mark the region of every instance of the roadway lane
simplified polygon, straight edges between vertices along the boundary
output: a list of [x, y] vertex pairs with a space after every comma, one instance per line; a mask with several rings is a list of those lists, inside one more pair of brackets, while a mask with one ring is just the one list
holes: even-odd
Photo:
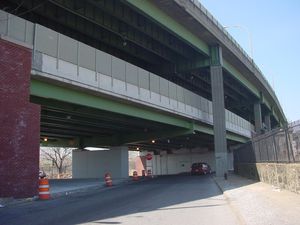
[[11, 206], [0, 209], [0, 225], [48, 225], [58, 224], [62, 225], [81, 224], [96, 224], [151, 225], [155, 224], [160, 225], [195, 225], [203, 224], [208, 225], [232, 225], [239, 224], [238, 218], [233, 212], [229, 204], [225, 199], [212, 179], [208, 176], [167, 176], [144, 182], [122, 185], [113, 189], [109, 189], [104, 191], [95, 191], [88, 193], [65, 197], [48, 201], [37, 201], [16, 206]]

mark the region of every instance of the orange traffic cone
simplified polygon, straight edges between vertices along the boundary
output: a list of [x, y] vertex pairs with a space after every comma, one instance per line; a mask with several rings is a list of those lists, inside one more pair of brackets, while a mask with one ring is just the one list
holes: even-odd
[[110, 173], [106, 173], [105, 176], [104, 180], [105, 179], [106, 186], [108, 187], [112, 186], [112, 179]]
[[43, 200], [47, 200], [50, 199], [49, 183], [49, 180], [46, 178], [42, 179], [39, 179], [39, 199]]
[[134, 171], [133, 174], [133, 181], [138, 181], [139, 179], [137, 171]]

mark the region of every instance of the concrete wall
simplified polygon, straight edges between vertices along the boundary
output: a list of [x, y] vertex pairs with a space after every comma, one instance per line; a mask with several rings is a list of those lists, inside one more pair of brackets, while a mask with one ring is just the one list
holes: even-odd
[[245, 163], [241, 164], [235, 165], [235, 171], [240, 175], [244, 176], [248, 178], [262, 181], [283, 189], [286, 189], [300, 194], [300, 164], [294, 163], [296, 164], [280, 163]]
[[110, 150], [106, 151], [73, 151], [72, 158], [73, 178], [103, 178], [106, 172], [111, 172], [112, 179], [127, 178], [128, 176], [128, 152], [127, 147], [115, 147]]

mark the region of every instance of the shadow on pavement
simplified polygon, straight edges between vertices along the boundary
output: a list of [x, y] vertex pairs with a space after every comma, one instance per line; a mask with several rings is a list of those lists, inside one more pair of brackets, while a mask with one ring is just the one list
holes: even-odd
[[[69, 225], [74, 224], [88, 223], [109, 224], [121, 224], [118, 222], [101, 222], [100, 220], [110, 219], [121, 216], [134, 214], [142, 212], [147, 212], [159, 210], [165, 211], [170, 210], [174, 210], [200, 208], [211, 208], [218, 207], [226, 203], [219, 200], [223, 200], [222, 193], [214, 181], [211, 176], [201, 176], [179, 175], [177, 176], [164, 176], [142, 182], [125, 184], [113, 189], [107, 188], [105, 191], [95, 190], [88, 193], [80, 193], [76, 195], [67, 196], [47, 201], [38, 201], [18, 206], [4, 208], [0, 210], [0, 224], [4, 225], [7, 224], [11, 225], [18, 224], [65, 224]], [[195, 205], [191, 202], [202, 199], [208, 200], [212, 204]], [[249, 179], [248, 183], [242, 182], [233, 187], [228, 186], [228, 188], [236, 188], [240, 186], [252, 184]], [[184, 206], [177, 204], [188, 203], [192, 205]]]

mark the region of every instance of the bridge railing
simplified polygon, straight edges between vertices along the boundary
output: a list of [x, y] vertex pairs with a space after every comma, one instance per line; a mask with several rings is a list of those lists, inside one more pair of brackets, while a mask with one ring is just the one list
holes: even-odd
[[291, 163], [300, 162], [300, 120], [295, 122], [291, 123], [284, 128], [278, 128], [262, 135], [255, 137], [249, 142], [241, 146], [234, 150], [235, 162], [238, 163], [249, 163], [270, 162], [287, 163]]

